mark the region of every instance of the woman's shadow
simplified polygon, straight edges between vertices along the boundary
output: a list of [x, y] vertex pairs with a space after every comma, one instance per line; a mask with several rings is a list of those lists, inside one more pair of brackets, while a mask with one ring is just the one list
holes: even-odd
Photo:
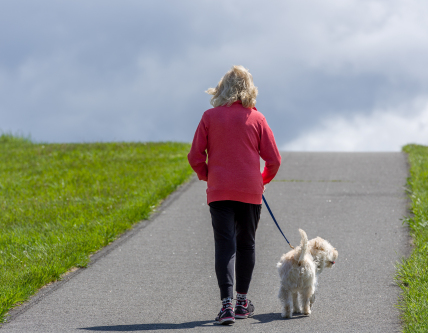
[[101, 326], [78, 328], [82, 330], [114, 332], [129, 331], [159, 330], [175, 330], [195, 328], [196, 327], [213, 326], [213, 320], [209, 321], [197, 321], [181, 323], [151, 323], [143, 324], [121, 325]]
[[[196, 321], [181, 323], [152, 323], [142, 324], [122, 325], [102, 326], [90, 327], [78, 328], [82, 330], [114, 332], [129, 331], [159, 330], [174, 330], [187, 329], [199, 327], [210, 327], [217, 326], [221, 327], [222, 326], [217, 324], [212, 320], [207, 321]], [[284, 320], [279, 313], [267, 313], [265, 314], [258, 314], [254, 315], [251, 319], [256, 320], [250, 324], [263, 324], [275, 321]], [[307, 316], [296, 314], [291, 318], [287, 320], [304, 318]]]

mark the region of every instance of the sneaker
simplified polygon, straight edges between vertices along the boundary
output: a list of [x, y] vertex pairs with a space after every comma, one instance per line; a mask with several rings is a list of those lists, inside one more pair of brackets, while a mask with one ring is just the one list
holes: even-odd
[[225, 307], [227, 308], [222, 308], [219, 313], [215, 320], [219, 322], [220, 324], [225, 325], [229, 325], [234, 323], [235, 321], [235, 314], [232, 307]]
[[240, 319], [245, 319], [249, 317], [252, 317], [254, 314], [255, 307], [254, 306], [251, 302], [250, 300], [246, 300], [245, 303], [238, 301], [237, 302], [235, 308], [235, 318]]

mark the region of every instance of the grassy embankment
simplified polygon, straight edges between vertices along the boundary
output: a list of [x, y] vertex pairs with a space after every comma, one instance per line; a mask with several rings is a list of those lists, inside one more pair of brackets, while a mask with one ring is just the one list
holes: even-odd
[[412, 216], [405, 219], [405, 221], [409, 226], [414, 243], [414, 247], [411, 256], [398, 265], [397, 280], [402, 290], [399, 306], [401, 310], [403, 323], [403, 328], [404, 332], [428, 332], [428, 147], [419, 145], [407, 145], [403, 149], [408, 155], [410, 166], [409, 188], [410, 192]]
[[16, 304], [24, 301], [41, 287], [58, 279], [72, 267], [85, 267], [89, 261], [89, 255], [111, 242], [138, 221], [148, 218], [156, 205], [182, 183], [188, 179], [192, 172], [186, 157], [191, 145], [176, 143], [103, 143], [81, 144], [36, 144], [25, 138], [2, 134], [0, 138], [0, 322], [4, 321], [6, 312]]

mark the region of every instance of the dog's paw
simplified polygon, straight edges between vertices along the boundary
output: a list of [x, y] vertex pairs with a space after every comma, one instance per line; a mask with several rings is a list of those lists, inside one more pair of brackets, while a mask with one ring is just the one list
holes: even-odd
[[291, 318], [292, 316], [293, 315], [289, 312], [282, 311], [284, 312], [281, 313], [281, 317], [286, 318]]
[[304, 315], [308, 315], [308, 317], [311, 313], [311, 312], [310, 308], [305, 308], [303, 312]]

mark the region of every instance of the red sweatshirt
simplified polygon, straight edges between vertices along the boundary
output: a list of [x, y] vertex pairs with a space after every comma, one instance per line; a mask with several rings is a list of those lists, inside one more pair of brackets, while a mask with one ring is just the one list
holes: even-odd
[[[232, 200], [255, 204], [262, 204], [263, 185], [269, 183], [275, 176], [280, 166], [281, 158], [272, 133], [264, 116], [254, 108], [244, 108], [239, 100], [230, 106], [221, 106], [207, 110], [203, 115], [195, 134], [191, 149], [188, 155], [188, 161], [200, 180], [207, 181], [207, 202], [226, 200]], [[264, 172], [260, 174], [260, 156], [265, 162]]]

